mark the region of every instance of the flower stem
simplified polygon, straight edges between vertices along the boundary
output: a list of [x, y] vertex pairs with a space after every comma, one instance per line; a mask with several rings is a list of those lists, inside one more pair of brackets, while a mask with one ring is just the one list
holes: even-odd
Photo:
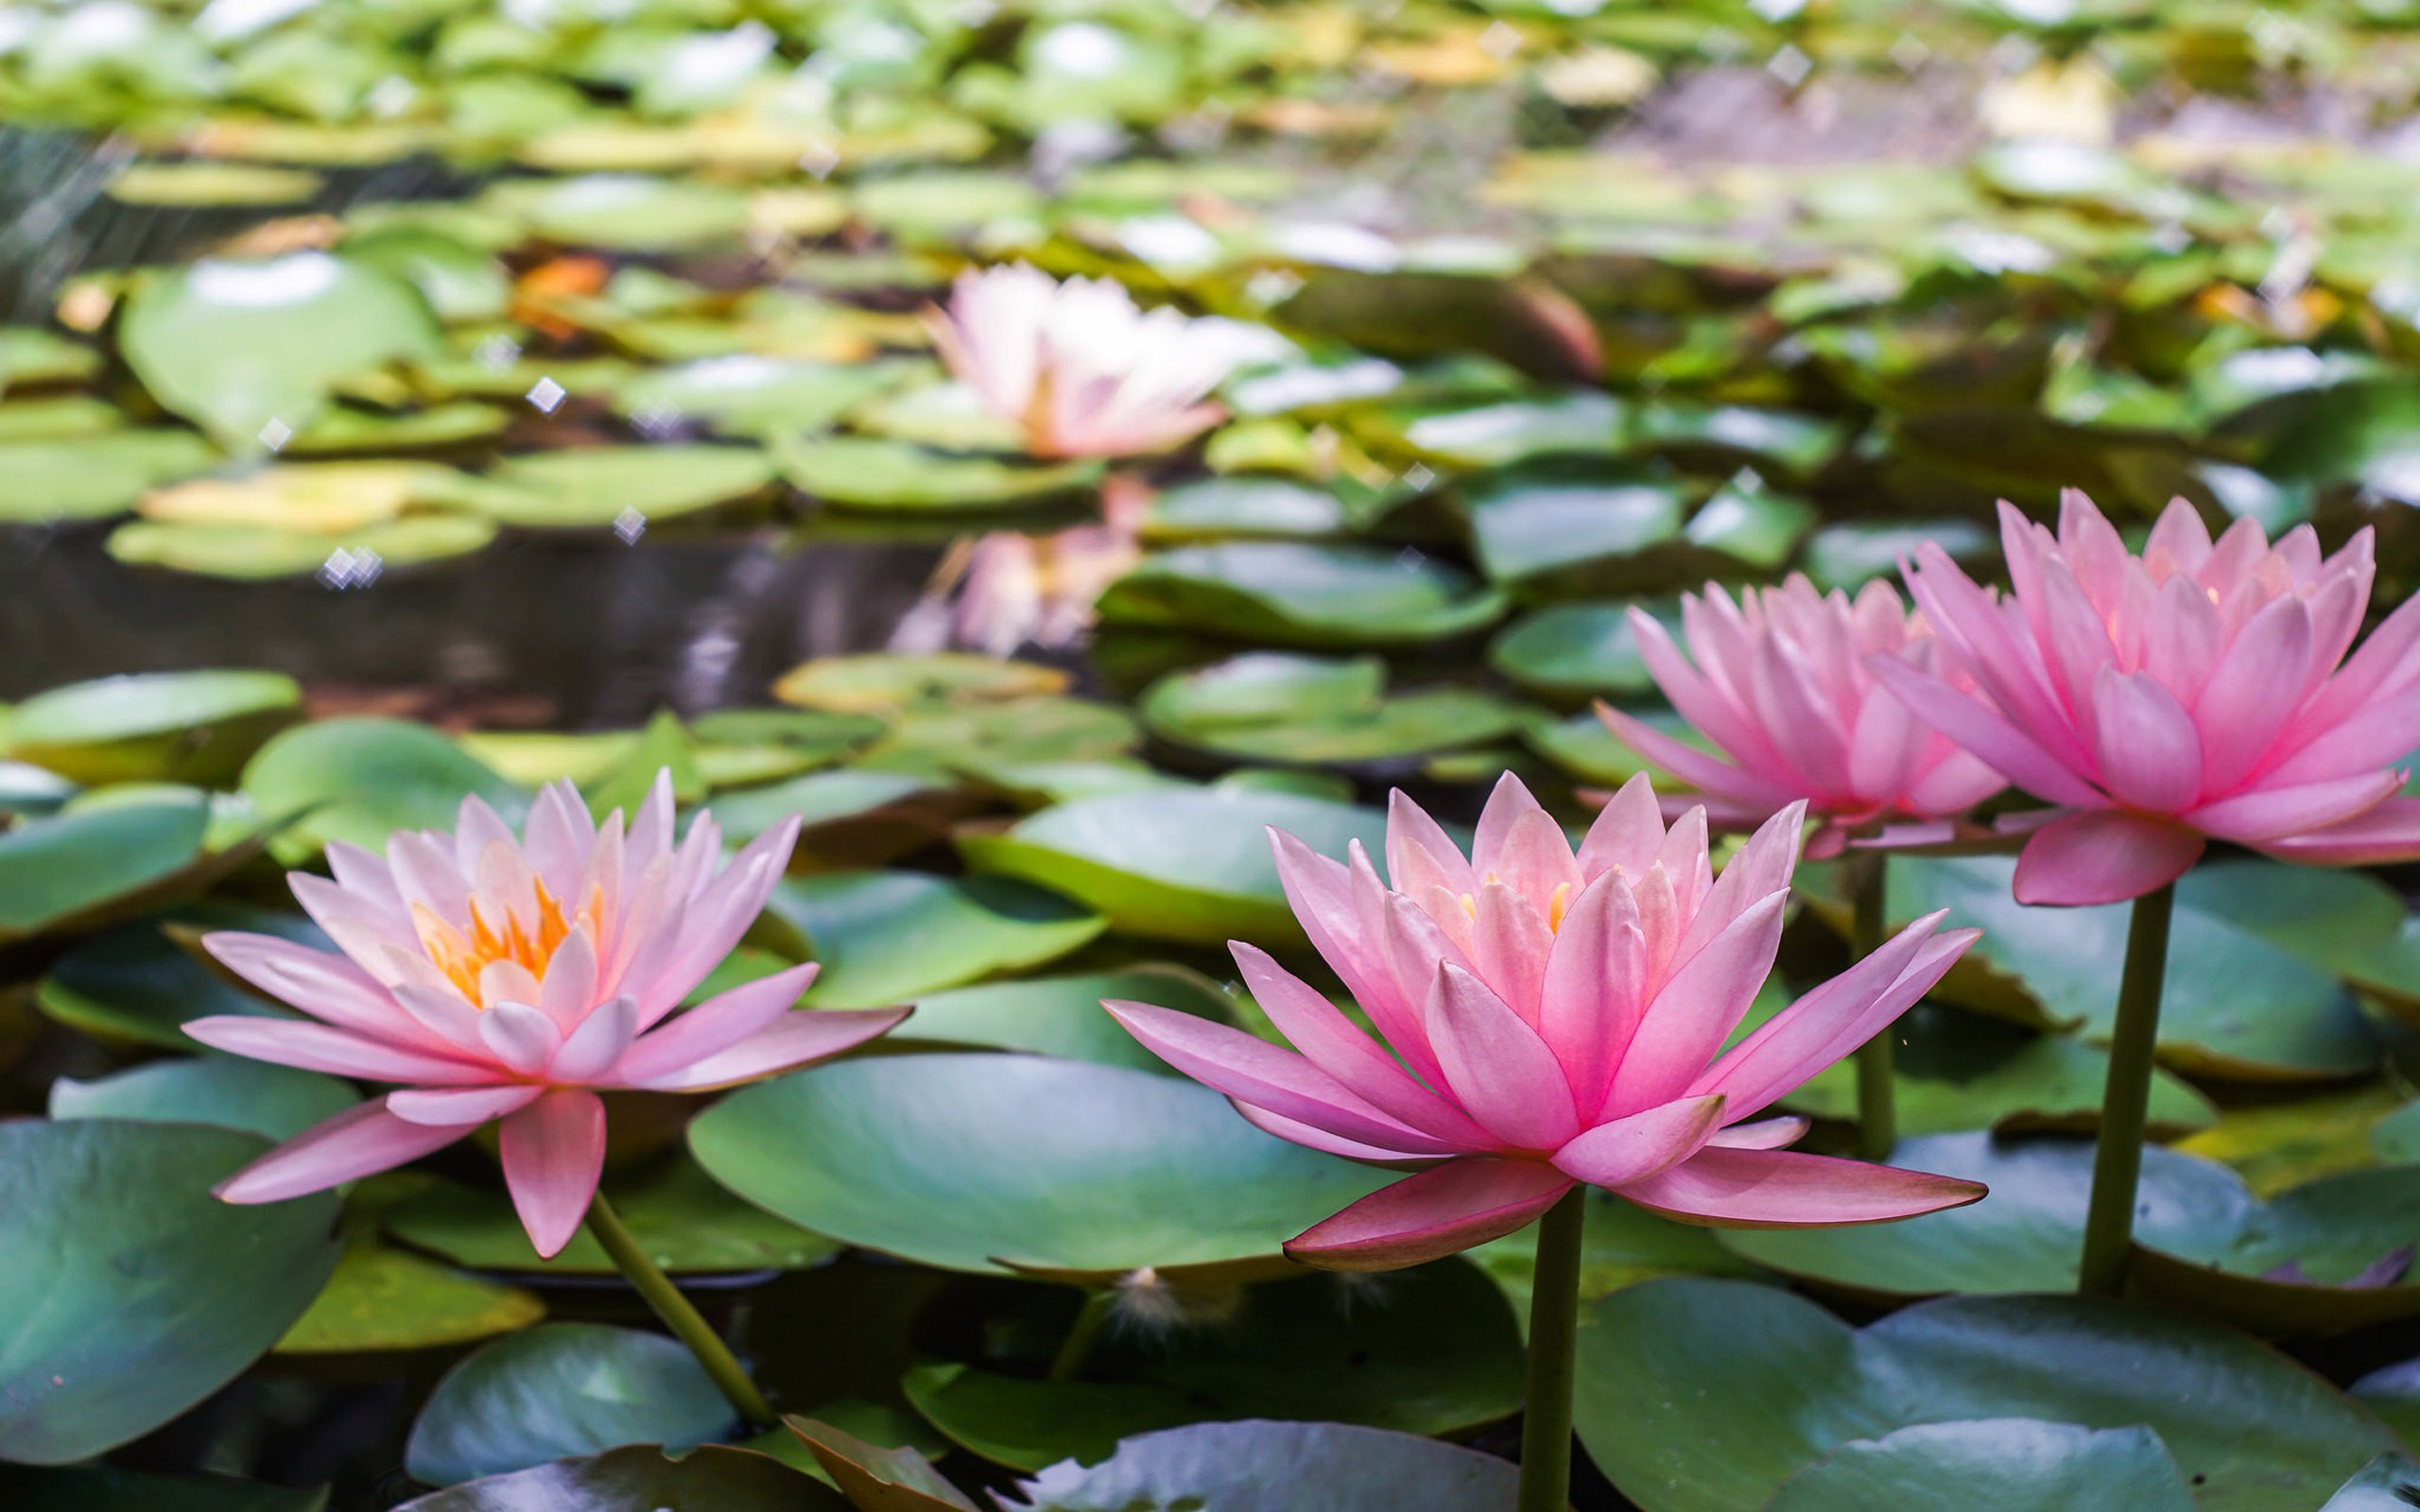
[[585, 1226], [613, 1262], [677, 1338], [689, 1349], [750, 1429], [767, 1429], [779, 1421], [765, 1398], [723, 1341], [669, 1278], [645, 1253], [599, 1189], [592, 1200]]
[[2115, 1297], [2123, 1293], [2129, 1257], [2173, 902], [2173, 883], [2135, 899], [2132, 912], [2100, 1125], [2078, 1287], [2083, 1295]]
[[1046, 1373], [1046, 1380], [1065, 1381], [1074, 1379], [1080, 1373], [1103, 1328], [1115, 1308], [1118, 1294], [1115, 1287], [1102, 1287], [1088, 1292], [1079, 1312], [1055, 1354]]
[[1582, 1242], [1587, 1187], [1576, 1185], [1549, 1209], [1539, 1227], [1532, 1285], [1528, 1369], [1517, 1512], [1567, 1512], [1571, 1473], [1572, 1407]]
[[[1897, 1142], [1893, 1079], [1893, 1025], [1886, 1025], [1856, 1052], [1859, 1155], [1872, 1161], [1886, 1160]], [[1876, 850], [1853, 861], [1850, 868], [1854, 895], [1851, 949], [1853, 962], [1869, 956], [1884, 943], [1888, 929], [1886, 906], [1888, 856]]]

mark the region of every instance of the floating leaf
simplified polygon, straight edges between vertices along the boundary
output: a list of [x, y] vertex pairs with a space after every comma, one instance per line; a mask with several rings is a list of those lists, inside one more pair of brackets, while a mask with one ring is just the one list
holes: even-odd
[[189, 940], [213, 928], [271, 934], [317, 949], [330, 949], [331, 941], [304, 917], [216, 900], [199, 900], [154, 918], [119, 924], [76, 945], [60, 956], [36, 988], [37, 1003], [47, 1016], [107, 1043], [141, 1044], [191, 1052], [203, 1048], [184, 1036], [181, 1024], [198, 1017], [232, 1014], [291, 1016], [209, 965], [170, 932]]
[[275, 1347], [281, 1355], [355, 1354], [458, 1346], [527, 1328], [545, 1316], [544, 1304], [527, 1291], [464, 1274], [412, 1253], [370, 1242], [349, 1244], [324, 1289]]
[[773, 695], [785, 702], [831, 713], [869, 714], [896, 713], [923, 705], [1018, 698], [1064, 692], [1072, 679], [1061, 669], [972, 653], [945, 652], [921, 655], [874, 653], [818, 659], [792, 669], [776, 682]]
[[481, 203], [525, 223], [536, 234], [564, 245], [599, 247], [630, 251], [673, 251], [734, 240], [745, 230], [749, 216], [749, 199], [740, 190], [709, 181], [600, 173], [570, 178], [510, 180], [491, 187]]
[[1394, 762], [1501, 738], [1520, 728], [1522, 712], [1487, 695], [1450, 688], [1382, 696], [1383, 665], [1374, 658], [1348, 660], [1273, 653], [1249, 653], [1196, 671], [1170, 675], [1151, 686], [1137, 703], [1138, 712], [1154, 733], [1172, 742], [1242, 760], [1310, 764]]
[[255, 1133], [271, 1140], [286, 1140], [360, 1101], [349, 1084], [334, 1077], [259, 1061], [215, 1056], [158, 1060], [86, 1082], [61, 1076], [49, 1089], [48, 1113], [56, 1121], [100, 1118], [172, 1124], [198, 1124]]
[[913, 871], [838, 872], [788, 879], [776, 886], [767, 911], [803, 936], [822, 967], [805, 1000], [814, 1006], [855, 1007], [887, 1005], [1001, 972], [1028, 969], [1080, 948], [1106, 928], [1103, 919], [1063, 897], [1005, 877], [944, 878]]
[[496, 535], [493, 522], [457, 514], [432, 513], [412, 515], [335, 534], [270, 526], [199, 524], [148, 520], [130, 523], [113, 532], [107, 542], [110, 556], [124, 563], [241, 580], [316, 576], [336, 587], [365, 586], [388, 571], [473, 554], [485, 548]]
[[743, 1449], [708, 1445], [674, 1460], [653, 1445], [633, 1445], [592, 1456], [568, 1458], [511, 1473], [475, 1480], [418, 1498], [395, 1509], [400, 1512], [848, 1512], [848, 1503], [827, 1487], [769, 1455]]
[[677, 517], [743, 500], [765, 490], [774, 479], [772, 465], [753, 448], [702, 445], [650, 445], [588, 448], [530, 454], [500, 463], [488, 476], [495, 486], [473, 496], [477, 507], [503, 524], [525, 528], [594, 528], [642, 529], [651, 521]]
[[784, 475], [801, 490], [835, 506], [870, 510], [975, 510], [1047, 501], [1094, 489], [1103, 472], [1098, 462], [1046, 464], [978, 455], [940, 453], [899, 441], [866, 437], [785, 436], [772, 439], [772, 453]]
[[218, 785], [233, 781], [261, 742], [301, 716], [301, 690], [291, 678], [269, 672], [205, 671], [120, 676], [52, 689], [17, 705], [0, 734], [9, 757], [48, 768], [80, 783], [151, 781]]
[[329, 1496], [325, 1489], [293, 1489], [214, 1475], [158, 1475], [101, 1464], [51, 1468], [0, 1464], [0, 1497], [16, 1512], [155, 1512], [164, 1507], [182, 1512], [324, 1512]]
[[1985, 1419], [1909, 1426], [1870, 1440], [1850, 1441], [1790, 1479], [1768, 1506], [1770, 1512], [1861, 1512], [1886, 1506], [1963, 1505], [1977, 1512], [2065, 1512], [2090, 1505], [2123, 1506], [2131, 1512], [2197, 1512], [2198, 1503], [2158, 1434], [2141, 1426], [2092, 1430], [2071, 1424], [2015, 1418]]
[[1479, 629], [1502, 616], [1502, 596], [1477, 584], [1461, 570], [1414, 552], [1392, 553], [1372, 547], [1247, 541], [1180, 548], [1150, 557], [1102, 593], [1096, 609], [1103, 622], [1179, 627], [1280, 644], [1323, 647], [1426, 644]]
[[1023, 1485], [1005, 1505], [1016, 1512], [1117, 1512], [1143, 1506], [1178, 1506], [1193, 1499], [1225, 1512], [1288, 1512], [1314, 1504], [1324, 1512], [1389, 1512], [1416, 1505], [1427, 1512], [1510, 1512], [1517, 1493], [1518, 1469], [1493, 1455], [1409, 1435], [1334, 1423], [1208, 1423], [1135, 1436], [1119, 1444], [1114, 1456], [1094, 1466], [1055, 1465]]
[[302, 815], [272, 847], [288, 862], [304, 860], [330, 840], [343, 840], [379, 852], [391, 833], [402, 829], [453, 829], [464, 797], [477, 795], [514, 822], [526, 807], [527, 797], [436, 731], [406, 721], [371, 718], [328, 719], [285, 731], [268, 742], [245, 769], [242, 787], [263, 813]]
[[54, 930], [87, 927], [147, 902], [163, 902], [195, 873], [209, 818], [208, 806], [199, 794], [187, 799], [168, 798], [28, 820], [0, 833], [0, 942]]
[[1175, 965], [1145, 965], [1115, 971], [1021, 979], [945, 990], [916, 999], [913, 1016], [889, 1038], [892, 1042], [919, 1041], [1016, 1050], [1163, 1073], [1169, 1070], [1102, 1009], [1103, 1000], [1137, 1001], [1196, 1014], [1219, 1022], [1233, 1021], [1235, 1001], [1205, 976]]
[[130, 509], [143, 493], [156, 485], [201, 472], [221, 460], [219, 452], [195, 432], [169, 429], [117, 430], [96, 437], [0, 443], [0, 522], [26, 524], [108, 518]]

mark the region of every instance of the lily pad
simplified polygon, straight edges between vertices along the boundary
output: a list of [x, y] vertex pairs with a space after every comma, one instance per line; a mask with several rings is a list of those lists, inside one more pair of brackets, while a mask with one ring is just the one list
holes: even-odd
[[1149, 688], [1136, 705], [1147, 725], [1163, 739], [1234, 759], [1297, 764], [1350, 764], [1397, 762], [1502, 738], [1521, 727], [1524, 712], [1490, 696], [1454, 688], [1389, 696], [1382, 694], [1383, 665], [1374, 657], [1349, 660], [1278, 653], [1248, 653], [1197, 671], [1172, 674]]
[[775, 682], [775, 697], [811, 710], [857, 714], [893, 713], [925, 705], [1019, 698], [1062, 693], [1071, 684], [1070, 675], [1059, 668], [965, 652], [943, 652], [925, 654], [873, 653], [822, 658], [796, 666]]
[[2182, 1234], [2141, 1236], [2135, 1274], [2147, 1294], [2226, 1320], [2253, 1332], [2270, 1335], [2339, 1332], [2420, 1314], [2420, 1281], [2411, 1275], [2416, 1242], [2420, 1242], [2420, 1166], [2398, 1166], [2327, 1177], [2289, 1190], [2240, 1213], [2231, 1232], [2208, 1225]]
[[[838, 1246], [731, 1196], [688, 1160], [670, 1155], [631, 1175], [616, 1171], [607, 1182], [608, 1194], [639, 1245], [658, 1264], [674, 1273], [733, 1273], [808, 1267], [829, 1258]], [[564, 1276], [616, 1275], [614, 1263], [584, 1228], [556, 1258], [541, 1261], [510, 1203], [501, 1193], [448, 1184], [405, 1198], [385, 1213], [385, 1229], [392, 1237], [472, 1269]]]
[[2420, 1464], [2398, 1451], [2382, 1454], [2341, 1488], [2322, 1508], [2320, 1512], [2398, 1512], [2411, 1504], [2413, 1494], [2420, 1494]]
[[1678, 564], [1665, 549], [1680, 539], [1685, 515], [1680, 488], [1668, 481], [1607, 472], [1586, 463], [1547, 461], [1526, 464], [1467, 484], [1462, 490], [1477, 560], [1492, 582], [1556, 593], [1616, 593], [1668, 586]]
[[280, 1355], [356, 1354], [455, 1347], [527, 1328], [545, 1316], [545, 1308], [536, 1296], [524, 1290], [465, 1274], [420, 1256], [374, 1243], [349, 1244], [325, 1287], [275, 1348]]
[[956, 809], [948, 791], [914, 775], [846, 769], [810, 773], [783, 782], [719, 794], [712, 808], [726, 835], [736, 841], [750, 840], [794, 816], [803, 822], [799, 850], [811, 855], [857, 853], [898, 854], [942, 836], [942, 823]]
[[150, 488], [206, 471], [221, 460], [220, 453], [199, 435], [184, 430], [161, 428], [112, 431], [100, 436], [12, 442], [0, 446], [0, 522], [31, 524], [106, 518], [125, 512]]
[[1398, 554], [1369, 546], [1244, 541], [1180, 548], [1150, 557], [1102, 593], [1096, 608], [1103, 622], [1184, 628], [1288, 645], [1350, 647], [1425, 644], [1480, 629], [1502, 616], [1505, 600], [1458, 568], [1409, 550]]
[[678, 1452], [719, 1435], [733, 1424], [732, 1407], [684, 1346], [663, 1334], [581, 1323], [549, 1323], [490, 1343], [456, 1366], [438, 1384], [413, 1426], [405, 1460], [413, 1477], [431, 1485], [449, 1486], [634, 1443], [660, 1443]]
[[102, 921], [103, 918], [173, 891], [200, 860], [209, 807], [199, 794], [189, 798], [146, 801], [28, 820], [0, 833], [0, 942]]
[[1215, 787], [1119, 792], [1063, 804], [1028, 817], [999, 833], [962, 833], [959, 847], [971, 866], [1048, 885], [1098, 910], [1122, 933], [1216, 946], [1236, 937], [1273, 944], [1303, 937], [1279, 884], [1265, 827], [1285, 829], [1322, 854], [1342, 857], [1349, 840], [1359, 839], [1374, 857], [1384, 853], [1385, 816], [1377, 810], [1279, 792]]
[[473, 502], [500, 523], [525, 528], [642, 528], [652, 520], [678, 517], [746, 499], [763, 490], [775, 477], [770, 463], [754, 448], [702, 445], [648, 445], [573, 449], [525, 455], [499, 464], [489, 475], [495, 488], [477, 491]]
[[231, 782], [263, 740], [301, 716], [301, 689], [284, 674], [243, 671], [203, 671], [122, 676], [52, 689], [17, 705], [0, 734], [9, 757], [47, 768], [82, 784], [147, 780], [209, 784]]
[[97, 1120], [59, 1123], [22, 1119], [0, 1125], [0, 1206], [9, 1216], [0, 1232], [0, 1333], [12, 1341], [0, 1371], [0, 1458], [49, 1466], [85, 1459], [145, 1435], [220, 1388], [270, 1347], [317, 1295], [337, 1263], [336, 1198], [324, 1194], [274, 1205], [239, 1207], [218, 1201], [209, 1189], [268, 1148], [259, 1136], [202, 1126]]
[[698, 1117], [689, 1126], [690, 1146], [712, 1176], [743, 1197], [815, 1231], [925, 1264], [976, 1273], [1033, 1272], [1098, 1283], [1148, 1264], [1177, 1280], [1282, 1270], [1281, 1244], [1383, 1182], [1384, 1175], [1261, 1134], [1205, 1087], [1126, 1068], [1020, 1056], [968, 1054], [856, 1058], [740, 1090]]
[[751, 215], [746, 193], [726, 185], [696, 180], [672, 180], [631, 174], [594, 174], [569, 178], [510, 180], [492, 187], [480, 202], [523, 223], [533, 232], [557, 243], [646, 252], [677, 251], [737, 240]]
[[748, 1450], [709, 1445], [673, 1460], [653, 1445], [632, 1445], [588, 1456], [562, 1459], [516, 1472], [474, 1480], [411, 1500], [395, 1512], [848, 1512], [849, 1503], [835, 1491], [771, 1456]]
[[322, 252], [303, 251], [259, 263], [206, 259], [182, 269], [149, 275], [133, 288], [118, 324], [119, 345], [130, 369], [164, 407], [192, 420], [231, 451], [272, 450], [322, 413], [337, 382], [397, 358], [435, 356], [441, 344], [438, 326], [426, 304], [410, 285], [376, 268]]
[[50, 1018], [107, 1043], [147, 1045], [191, 1052], [202, 1048], [183, 1035], [182, 1024], [197, 1017], [233, 1014], [290, 1018], [289, 1011], [241, 987], [171, 935], [172, 930], [189, 939], [215, 928], [271, 934], [320, 949], [331, 948], [329, 939], [304, 917], [207, 898], [186, 903], [159, 916], [116, 925], [67, 950], [36, 987], [36, 1003]]
[[[1642, 658], [1628, 616], [1629, 601], [1604, 603], [1573, 603], [1544, 608], [1513, 623], [1491, 642], [1487, 660], [1494, 670], [1530, 692], [1566, 706], [1597, 697], [1620, 698], [1654, 694], [1656, 685]], [[1677, 619], [1670, 602], [1640, 605], [1666, 621]]]
[[245, 769], [242, 787], [263, 813], [302, 816], [271, 847], [289, 865], [309, 859], [329, 840], [342, 840], [380, 852], [391, 833], [402, 829], [453, 829], [463, 797], [475, 794], [513, 820], [526, 809], [527, 796], [440, 734], [420, 724], [382, 718], [343, 718], [320, 721], [285, 731], [268, 742]]
[[2100, 1429], [2145, 1425], [2158, 1434], [2194, 1488], [2202, 1512], [2298, 1512], [2316, 1504], [2393, 1441], [2386, 1429], [2314, 1374], [2237, 1333], [2154, 1311], [2065, 1296], [1954, 1297], [1917, 1304], [1857, 1331], [1813, 1303], [1767, 1285], [1676, 1278], [1615, 1292], [1582, 1318], [1575, 1419], [1596, 1465], [1648, 1512], [1729, 1512], [1768, 1503], [1791, 1476], [1846, 1444], [1918, 1424], [2017, 1417]]
[[795, 877], [776, 885], [767, 912], [803, 936], [821, 969], [804, 1000], [813, 1006], [865, 1007], [909, 1002], [920, 994], [1043, 964], [1087, 944], [1107, 927], [1101, 917], [1055, 893], [1002, 877], [945, 878], [915, 871], [869, 871]]
[[285, 1140], [359, 1102], [351, 1085], [335, 1077], [237, 1057], [164, 1058], [87, 1082], [62, 1077], [51, 1084], [47, 1112], [56, 1121], [102, 1118], [174, 1124], [197, 1124], [252, 1132], [272, 1140]]
[[1312, 540], [1346, 534], [1356, 522], [1356, 512], [1337, 491], [1303, 481], [1262, 475], [1236, 475], [1196, 480], [1168, 490], [1153, 498], [1144, 530], [1147, 539], [1159, 541], [1190, 541], [1244, 539]]
[[873, 510], [978, 510], [1046, 501], [1094, 488], [1103, 473], [1099, 462], [1035, 463], [1019, 458], [937, 452], [904, 442], [872, 437], [779, 436], [770, 444], [783, 474], [802, 491], [838, 507]]
[[152, 1512], [170, 1506], [181, 1512], [324, 1512], [328, 1499], [327, 1489], [295, 1489], [215, 1475], [158, 1475], [104, 1465], [45, 1468], [0, 1464], [0, 1497], [16, 1512]]
[[615, 387], [612, 399], [616, 411], [634, 423], [652, 426], [694, 421], [728, 434], [748, 436], [785, 430], [810, 431], [826, 427], [859, 404], [901, 384], [921, 364], [819, 363], [735, 353], [639, 373]]
[[917, 999], [913, 1016], [888, 1038], [894, 1042], [923, 1041], [1023, 1051], [1166, 1074], [1169, 1070], [1102, 1010], [1103, 1000], [1136, 1001], [1189, 1012], [1219, 1022], [1233, 1022], [1235, 1002], [1212, 981], [1182, 966], [1148, 964], [1115, 971], [1021, 979], [945, 990]]
[[1874, 1508], [1961, 1505], [1978, 1512], [2065, 1512], [2094, 1505], [2127, 1508], [2129, 1512], [2198, 1512], [2198, 1503], [2158, 1434], [2141, 1426], [2098, 1430], [2031, 1419], [1990, 1418], [1910, 1426], [1872, 1439], [1850, 1441], [1790, 1479], [1768, 1506], [1768, 1512], [1864, 1512]]
[[1422, 1437], [1345, 1424], [1245, 1421], [1203, 1424], [1134, 1436], [1120, 1443], [1113, 1456], [1090, 1467], [1067, 1463], [1048, 1468], [1020, 1486], [1005, 1506], [1012, 1512], [1118, 1512], [1153, 1505], [1177, 1506], [1194, 1498], [1223, 1512], [1289, 1512], [1314, 1504], [1325, 1512], [1390, 1512], [1415, 1505], [1432, 1512], [1511, 1512], [1517, 1491], [1518, 1469], [1495, 1456]]
[[112, 533], [106, 545], [111, 556], [123, 563], [239, 580], [251, 580], [315, 576], [335, 588], [367, 586], [392, 569], [438, 561], [479, 552], [493, 541], [497, 529], [491, 521], [455, 513], [413, 514], [335, 534], [262, 525], [199, 524], [149, 520], [129, 523]]

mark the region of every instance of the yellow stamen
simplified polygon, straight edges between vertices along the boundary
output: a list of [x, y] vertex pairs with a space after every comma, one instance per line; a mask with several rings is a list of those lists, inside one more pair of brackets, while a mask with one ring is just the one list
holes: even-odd
[[1472, 893], [1462, 893], [1460, 900], [1462, 907], [1466, 914], [1475, 921], [1477, 913], [1476, 899]]
[[501, 962], [515, 963], [542, 980], [555, 953], [577, 926], [585, 925], [593, 940], [600, 937], [604, 905], [601, 887], [593, 887], [585, 908], [577, 916], [567, 916], [545, 884], [533, 878], [537, 918], [529, 928], [509, 909], [500, 909], [493, 921], [477, 898], [471, 901], [472, 928], [469, 938], [423, 904], [413, 904], [412, 916], [423, 947], [433, 965], [474, 1005], [484, 1007], [479, 982], [487, 967]]
[[1568, 882], [1558, 886], [1550, 898], [1547, 920], [1550, 932], [1558, 932], [1566, 913], [1572, 889]]

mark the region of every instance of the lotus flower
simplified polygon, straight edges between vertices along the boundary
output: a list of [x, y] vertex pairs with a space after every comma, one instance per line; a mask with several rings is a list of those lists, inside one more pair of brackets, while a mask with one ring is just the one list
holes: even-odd
[[1750, 590], [1737, 604], [1716, 584], [1683, 601], [1683, 624], [1690, 653], [1685, 658], [1660, 623], [1634, 608], [1630, 613], [1644, 660], [1673, 706], [1730, 759], [1713, 757], [1602, 704], [1599, 717], [1641, 756], [1703, 791], [1709, 821], [1721, 828], [1747, 829], [1800, 800], [1822, 821], [1806, 848], [1811, 858], [1835, 856], [1852, 834], [1892, 818], [1937, 821], [1962, 814], [2006, 785], [2000, 775], [1911, 715], [1864, 664], [1868, 657], [1894, 658], [1927, 673], [1936, 671], [1937, 649], [1921, 614], [1910, 614], [1889, 583], [1870, 581], [1853, 601], [1841, 591], [1821, 595], [1803, 575], [1792, 575], [1780, 589]]
[[929, 318], [933, 335], [951, 372], [976, 389], [992, 410], [1022, 427], [1028, 451], [1045, 457], [1118, 456], [1156, 452], [1189, 438], [1224, 419], [1225, 410], [1205, 398], [1233, 369], [1240, 353], [1222, 322], [1197, 321], [1167, 307], [1145, 314], [1115, 281], [1077, 278], [1062, 284], [1025, 264], [964, 273], [957, 280], [948, 310]]
[[1490, 797], [1468, 860], [1427, 814], [1395, 793], [1387, 841], [1390, 885], [1356, 844], [1346, 864], [1317, 855], [1294, 836], [1272, 831], [1279, 873], [1295, 915], [1378, 1031], [1373, 1040], [1322, 994], [1248, 943], [1231, 947], [1253, 995], [1300, 1054], [1199, 1017], [1129, 1002], [1108, 1005], [1132, 1034], [1168, 1064], [1226, 1094], [1249, 1121], [1288, 1140], [1355, 1160], [1421, 1168], [1296, 1237], [1288, 1253], [1332, 1269], [1387, 1269], [1440, 1257], [1521, 1228], [1582, 1181], [1683, 1222], [1721, 1227], [1831, 1226], [1903, 1218], [1976, 1200], [1984, 1188], [1963, 1180], [1786, 1150], [1806, 1121], [1756, 1116], [1913, 1005], [1978, 936], [1974, 930], [1939, 933], [1936, 912], [1723, 1051], [1769, 973], [1777, 949], [1804, 812], [1792, 803], [1756, 831], [1718, 880], [1711, 876], [1704, 813], [1693, 809], [1667, 829], [1648, 780], [1634, 778], [1601, 812], [1576, 854], [1561, 828], [1509, 773]]
[[2395, 797], [2404, 777], [2393, 765], [2420, 745], [2420, 599], [2404, 604], [2345, 662], [2365, 612], [2374, 569], [2369, 529], [2325, 558], [2307, 524], [2271, 543], [2256, 522], [2240, 519], [2214, 543], [2196, 510], [2180, 499], [2163, 512], [2138, 558], [2086, 497], [2068, 492], [2056, 537], [2003, 503], [2000, 525], [2014, 592], [2000, 598], [1975, 584], [1934, 544], [1920, 547], [1908, 580], [1945, 655], [1973, 685], [1889, 658], [1869, 658], [1870, 668], [1912, 712], [2052, 808], [2022, 818], [2032, 827], [2014, 873], [2015, 897], [2028, 903], [2099, 904], [2139, 897], [2179, 878], [2217, 837], [2291, 862], [2360, 864], [2420, 856], [2420, 800]]
[[341, 955], [259, 934], [210, 934], [204, 948], [244, 980], [311, 1016], [305, 1022], [243, 1015], [204, 1018], [184, 1025], [191, 1038], [226, 1052], [302, 1069], [402, 1085], [299, 1136], [234, 1175], [217, 1194], [237, 1204], [280, 1201], [406, 1163], [500, 1119], [500, 1158], [510, 1193], [539, 1254], [554, 1256], [576, 1233], [598, 1184], [605, 1146], [604, 1089], [698, 1093], [756, 1079], [844, 1051], [894, 1026], [908, 1010], [790, 1012], [818, 970], [810, 962], [738, 987], [674, 1017], [673, 1010], [735, 947], [782, 874], [798, 829], [795, 817], [724, 862], [717, 827], [701, 813], [677, 844], [669, 775], [661, 775], [626, 835], [619, 809], [596, 826], [568, 782], [542, 793], [521, 838], [475, 796], [463, 801], [456, 833], [397, 833], [383, 858], [346, 844], [327, 848], [334, 881], [298, 872], [289, 879], [300, 903], [340, 947]]

